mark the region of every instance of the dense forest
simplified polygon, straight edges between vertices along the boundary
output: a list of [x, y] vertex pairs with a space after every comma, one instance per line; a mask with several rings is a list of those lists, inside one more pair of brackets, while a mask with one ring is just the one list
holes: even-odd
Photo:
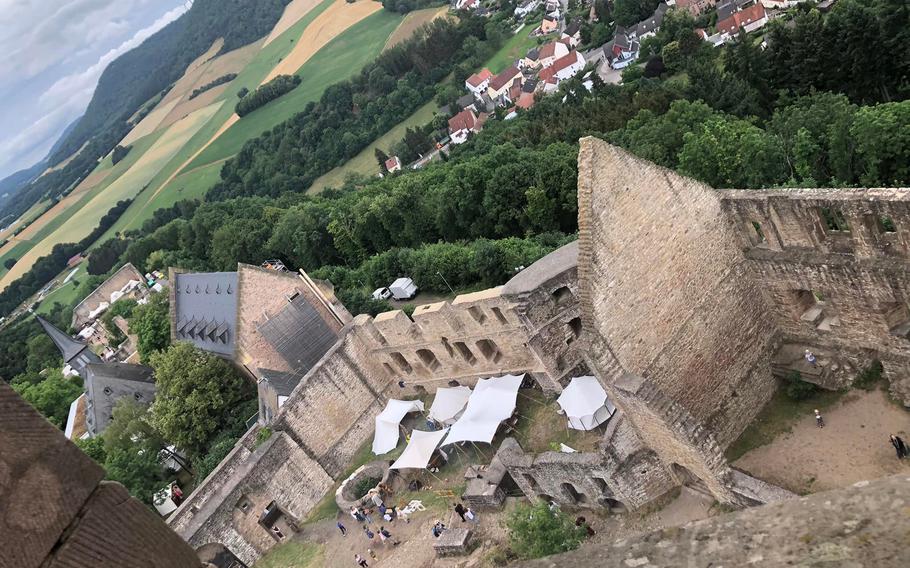
[[433, 6], [442, 6], [446, 2], [443, 0], [382, 0], [382, 4], [385, 9], [394, 12], [405, 14], [411, 11]]
[[242, 117], [278, 98], [297, 87], [301, 82], [301, 77], [296, 75], [278, 75], [266, 83], [258, 87], [251, 93], [245, 94], [237, 103], [235, 107], [235, 111], [238, 116]]

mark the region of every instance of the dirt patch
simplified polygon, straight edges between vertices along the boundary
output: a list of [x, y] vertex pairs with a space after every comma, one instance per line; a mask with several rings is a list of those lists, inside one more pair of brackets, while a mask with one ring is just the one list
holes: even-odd
[[272, 42], [302, 18], [313, 8], [322, 2], [320, 0], [293, 0], [285, 9], [281, 17], [265, 40], [263, 47]]
[[386, 50], [395, 45], [410, 38], [419, 27], [440, 17], [445, 16], [448, 12], [448, 5], [440, 8], [431, 8], [410, 12], [392, 34], [383, 49]]
[[95, 187], [104, 181], [112, 171], [111, 167], [103, 170], [95, 170], [80, 183], [70, 195], [80, 195]]
[[292, 51], [276, 65], [263, 81], [264, 83], [279, 75], [296, 73], [312, 56], [324, 46], [351, 26], [372, 14], [382, 9], [382, 5], [378, 2], [360, 0], [354, 3], [348, 3], [344, 0], [338, 0], [316, 17], [305, 30], [302, 35], [297, 41]]
[[910, 440], [910, 412], [889, 401], [883, 390], [868, 391], [853, 391], [823, 413], [825, 428], [817, 428], [813, 414], [809, 413], [795, 423], [789, 432], [780, 436], [768, 444], [748, 452], [733, 465], [759, 478], [799, 493], [815, 492], [848, 486], [859, 481], [882, 477], [910, 469], [910, 460], [903, 464], [898, 461], [888, 438], [889, 434], [899, 434], [906, 440]]

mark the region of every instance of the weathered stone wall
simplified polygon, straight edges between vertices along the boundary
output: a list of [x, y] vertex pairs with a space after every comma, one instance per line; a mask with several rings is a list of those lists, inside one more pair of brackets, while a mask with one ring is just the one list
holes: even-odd
[[910, 531], [907, 491], [909, 478], [903, 474], [870, 482], [861, 482], [851, 487], [751, 508], [676, 527], [601, 544], [586, 546], [569, 553], [526, 562], [520, 565], [529, 568], [554, 568], [568, 566], [579, 568], [639, 568], [760, 566], [765, 567], [800, 566], [846, 566], [886, 568], [899, 568], [907, 565], [907, 536]]
[[194, 567], [200, 564], [193, 550], [146, 506], [133, 499], [120, 484], [103, 482], [104, 471], [24, 401], [5, 382], [0, 381], [0, 521], [0, 566], [6, 568], [108, 566], [152, 567], [157, 566]]
[[546, 452], [536, 455], [526, 454], [514, 439], [505, 440], [496, 455], [520, 489], [531, 499], [553, 500], [560, 504], [579, 507], [637, 509], [677, 486], [655, 454], [643, 446], [638, 436], [621, 414], [617, 413], [611, 420], [605, 432], [600, 451], [587, 453]]
[[774, 324], [765, 317], [761, 293], [750, 277], [746, 262], [717, 194], [709, 187], [634, 157], [597, 139], [583, 139], [579, 156], [580, 294], [589, 361], [647, 445], [654, 450], [667, 467], [675, 463], [706, 483], [718, 499], [733, 500], [726, 487], [726, 467], [719, 449], [733, 441], [772, 394], [775, 386], [767, 361], [774, 348]]
[[752, 277], [758, 282], [772, 311], [783, 341], [800, 343], [845, 354], [870, 353], [884, 361], [891, 380], [892, 393], [910, 406], [910, 375], [906, 372], [910, 357], [910, 312], [908, 308], [910, 296], [910, 191], [889, 189], [792, 189], [768, 191], [722, 191], [722, 205], [737, 231], [737, 242], [745, 252]]

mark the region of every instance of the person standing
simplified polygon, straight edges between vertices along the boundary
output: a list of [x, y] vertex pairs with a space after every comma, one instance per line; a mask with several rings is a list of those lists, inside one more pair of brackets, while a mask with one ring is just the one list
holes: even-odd
[[900, 436], [895, 436], [902, 453], [902, 457], [907, 457], [910, 453], [910, 449]]
[[375, 534], [371, 531], [369, 529], [365, 524], [363, 528], [364, 533], [367, 539], [368, 538], [371, 542], [375, 539]]
[[462, 521], [462, 522], [466, 522], [465, 513], [465, 509], [462, 503], [458, 502], [460, 503], [455, 504], [454, 507], [454, 511], [458, 514]]
[[467, 507], [465, 513], [465, 517], [470, 521], [475, 523], [479, 522], [477, 519], [477, 514], [469, 507]]
[[368, 548], [367, 551], [368, 554], [373, 561], [377, 560], [378, 558], [376, 554], [373, 550], [372, 548]]
[[346, 537], [346, 528], [344, 524], [340, 521], [339, 520], [336, 524], [337, 527], [340, 531], [343, 537]]
[[894, 435], [890, 435], [889, 438], [890, 442], [895, 449], [898, 459], [903, 459], [907, 454], [907, 449], [902, 439]]
[[365, 519], [368, 524], [372, 524], [373, 520], [372, 521], [372, 517], [366, 509], [360, 509], [360, 515]]
[[807, 362], [813, 366], [813, 367], [817, 367], [817, 359], [813, 352], [806, 348], [804, 356]]
[[383, 544], [387, 539], [392, 539], [393, 546], [397, 546], [400, 542], [393, 539], [391, 533], [383, 527], [380, 527], [379, 533]]
[[814, 410], [816, 422], [818, 428], [823, 428], [825, 424], [823, 418], [820, 413], [818, 409]]
[[366, 560], [358, 554], [354, 554], [356, 564], [362, 568], [368, 568], [368, 564]]

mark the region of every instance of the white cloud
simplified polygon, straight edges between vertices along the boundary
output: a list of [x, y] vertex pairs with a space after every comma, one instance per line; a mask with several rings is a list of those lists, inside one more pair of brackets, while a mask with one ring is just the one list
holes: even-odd
[[[90, 100], [101, 74], [110, 62], [136, 46], [184, 13], [186, 8], [182, 4], [161, 16], [150, 25], [140, 29], [111, 49], [96, 57], [85, 69], [60, 77], [42, 92], [33, 93], [29, 99], [20, 102], [31, 115], [29, 123], [9, 138], [0, 141], [0, 172], [8, 173], [16, 169], [29, 166], [44, 157], [66, 126], [84, 111]], [[28, 33], [28, 41], [24, 42], [37, 50], [35, 58], [25, 64], [19, 63], [9, 64], [10, 56], [0, 60], [0, 83], [5, 83], [4, 74], [13, 73], [19, 81], [47, 68], [43, 38], [53, 35], [49, 30], [52, 22], [59, 23], [68, 19], [83, 21], [90, 15], [107, 14], [113, 19], [96, 21], [88, 33], [82, 32], [88, 42], [73, 46], [69, 53], [55, 53], [59, 60], [76, 59], [80, 51], [84, 54], [93, 52], [92, 45], [108, 41], [124, 31], [125, 21], [116, 16], [125, 7], [134, 7], [154, 0], [72, 0], [69, 5], [58, 8], [36, 29]], [[16, 10], [33, 9], [36, 3], [28, 0], [0, 0], [0, 29], [6, 28], [6, 21], [15, 16]], [[64, 23], [60, 29], [63, 37], [67, 37], [68, 23]], [[0, 50], [7, 39], [0, 36]]]

